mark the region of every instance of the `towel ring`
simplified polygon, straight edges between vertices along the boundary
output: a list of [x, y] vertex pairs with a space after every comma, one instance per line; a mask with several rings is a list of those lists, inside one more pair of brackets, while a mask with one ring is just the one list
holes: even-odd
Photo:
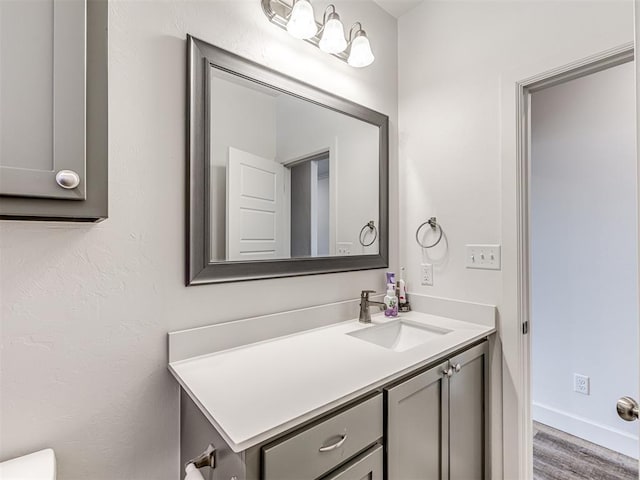
[[[367, 247], [373, 245], [373, 244], [376, 240], [378, 235], [378, 231], [376, 226], [374, 220], [372, 220], [363, 226], [360, 232], [359, 237], [359, 241], [362, 246]], [[374, 237], [373, 240], [369, 243], [364, 244], [363, 239], [363, 234], [367, 228], [371, 231], [375, 232], [374, 233]]]
[[[437, 222], [435, 217], [431, 217], [430, 219], [424, 222], [417, 228], [415, 237], [417, 242], [421, 247], [426, 249], [431, 248], [437, 245], [441, 240], [443, 236], [443, 231], [441, 226]], [[422, 229], [425, 225], [429, 225], [434, 231], [437, 228], [440, 232], [437, 240], [433, 243], [429, 245], [424, 245], [420, 240], [420, 233]]]

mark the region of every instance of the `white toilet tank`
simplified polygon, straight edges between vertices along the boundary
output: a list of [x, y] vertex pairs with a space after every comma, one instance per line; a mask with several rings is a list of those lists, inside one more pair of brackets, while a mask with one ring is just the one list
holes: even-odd
[[0, 480], [56, 480], [56, 463], [54, 451], [51, 449], [45, 449], [37, 452], [0, 463]]

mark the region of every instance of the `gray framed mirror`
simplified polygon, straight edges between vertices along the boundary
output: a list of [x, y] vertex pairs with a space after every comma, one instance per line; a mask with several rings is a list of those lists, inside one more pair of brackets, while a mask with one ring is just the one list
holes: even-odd
[[186, 284], [190, 285], [383, 268], [388, 267], [388, 117], [192, 37], [188, 35], [188, 150], [187, 275]]

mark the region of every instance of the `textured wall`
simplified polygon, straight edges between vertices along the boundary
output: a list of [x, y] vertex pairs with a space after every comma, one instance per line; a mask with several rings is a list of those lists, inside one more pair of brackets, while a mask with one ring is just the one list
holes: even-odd
[[397, 265], [397, 192], [397, 138], [396, 21], [372, 2], [336, 2], [345, 23], [362, 20], [378, 57], [371, 67], [357, 71], [267, 23], [256, 0], [208, 1], [175, 0], [171, 1], [110, 1], [110, 219], [94, 226], [53, 223], [1, 222], [0, 226], [2, 315], [0, 460], [45, 447], [53, 447], [58, 455], [60, 479], [174, 479], [178, 477], [178, 388], [166, 369], [166, 335], [168, 331], [356, 297], [361, 288], [384, 288], [381, 271], [361, 272], [184, 288], [185, 166], [185, 34], [191, 34], [391, 116], [392, 267]]

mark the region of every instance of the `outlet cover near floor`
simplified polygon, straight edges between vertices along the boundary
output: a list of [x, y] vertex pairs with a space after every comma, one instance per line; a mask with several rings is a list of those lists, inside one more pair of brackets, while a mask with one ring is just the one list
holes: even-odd
[[590, 381], [589, 377], [581, 374], [574, 373], [574, 391], [581, 394], [588, 395], [590, 394]]

